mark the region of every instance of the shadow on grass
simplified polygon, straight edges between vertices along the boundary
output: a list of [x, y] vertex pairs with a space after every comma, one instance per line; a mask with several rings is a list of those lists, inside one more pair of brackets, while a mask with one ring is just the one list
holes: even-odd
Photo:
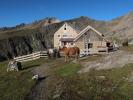
[[40, 64], [35, 64], [37, 65], [30, 65], [23, 68], [22, 69], [22, 70], [26, 70], [31, 68], [40, 66]]
[[44, 80], [48, 78], [49, 76], [50, 75], [47, 76], [39, 77], [37, 83], [39, 83]]

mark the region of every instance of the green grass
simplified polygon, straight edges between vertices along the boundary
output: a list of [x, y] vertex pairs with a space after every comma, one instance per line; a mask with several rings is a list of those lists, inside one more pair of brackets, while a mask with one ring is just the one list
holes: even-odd
[[[52, 95], [55, 93], [55, 89], [57, 91], [59, 85], [59, 90], [61, 90], [60, 95], [56, 100], [62, 100], [65, 98], [67, 98], [71, 100], [108, 100], [132, 100], [133, 98], [133, 83], [129, 83], [126, 79], [130, 77], [131, 76], [131, 72], [133, 72], [133, 63], [125, 65], [123, 68], [116, 68], [108, 70], [93, 70], [95, 69], [90, 70], [90, 72], [82, 74], [77, 74], [81, 67], [81, 65], [70, 62], [71, 63], [63, 63], [59, 64], [58, 65], [57, 60], [47, 59], [40, 59], [32, 61], [21, 64], [23, 65], [24, 70], [17, 72], [6, 72], [7, 62], [8, 61], [0, 63], [0, 100], [24, 100], [24, 98], [30, 91], [33, 86], [34, 86], [35, 82], [31, 79], [32, 75], [31, 71], [33, 68], [45, 63], [51, 64], [51, 62], [53, 67], [55, 65], [57, 76], [55, 75], [53, 76], [58, 78], [56, 79], [58, 80], [54, 79], [54, 81], [51, 80], [49, 84], [53, 84], [48, 86], [54, 90], [50, 90]], [[97, 77], [100, 76], [104, 76], [105, 78], [104, 79]], [[93, 60], [97, 60], [97, 57], [92, 59], [93, 62]], [[57, 63], [57, 68], [55, 64]], [[87, 60], [86, 58], [85, 61]]]
[[98, 54], [96, 55], [94, 55], [86, 57], [80, 58], [80, 61], [84, 62], [88, 61], [86, 62], [90, 61], [88, 62], [92, 61], [95, 61], [100, 59], [105, 55]]
[[0, 65], [0, 100], [24, 100], [25, 96], [30, 92], [31, 88], [35, 85], [35, 81], [34, 81], [31, 79], [33, 75], [31, 71], [33, 68], [38, 66], [45, 62], [49, 62], [49, 60], [45, 59], [39, 59], [37, 60], [36, 60], [28, 62], [22, 63], [23, 70], [22, 70], [18, 72], [6, 72], [7, 64], [8, 64], [7, 60], [6, 62], [1, 62]]
[[[63, 76], [71, 75], [71, 77], [65, 77], [61, 78], [63, 82], [61, 85], [62, 87], [62, 92], [61, 96], [57, 99], [70, 98], [73, 100], [108, 100], [132, 100], [133, 98], [133, 83], [129, 83], [125, 78], [129, 78], [131, 75], [132, 70], [133, 72], [133, 64], [128, 64], [126, 65], [122, 68], [116, 68], [108, 70], [102, 70], [98, 71], [96, 70], [92, 70], [88, 73], [80, 74], [75, 74], [76, 70], [75, 71], [72, 75], [67, 72], [74, 69], [69, 66], [69, 65], [74, 66], [70, 64], [66, 64], [68, 65], [64, 65], [59, 71], [60, 75]], [[98, 76], [105, 76], [105, 79], [98, 78]]]
[[71, 76], [75, 74], [76, 74], [80, 67], [80, 65], [73, 63], [68, 63], [62, 66], [60, 66], [60, 67], [57, 71], [58, 74], [63, 77], [67, 76]]
[[[98, 87], [94, 89], [98, 90], [96, 89], [99, 88], [108, 88], [113, 89], [113, 87], [116, 87], [113, 91], [104, 92], [102, 93], [106, 95], [107, 96], [108, 96], [108, 92], [109, 92], [110, 96], [110, 99], [113, 98], [116, 100], [121, 100], [122, 97], [125, 100], [132, 100], [133, 96], [133, 83], [129, 83], [127, 79], [126, 81], [125, 78], [129, 78], [131, 76], [131, 72], [133, 72], [133, 64], [128, 64], [126, 65], [122, 68], [116, 68], [108, 70], [95, 71], [89, 72], [91, 73], [87, 76], [90, 77], [90, 80], [93, 76], [94, 80], [96, 76], [105, 76], [106, 78], [106, 80], [102, 81], [105, 83], [103, 84], [98, 84], [100, 80], [94, 82], [95, 85], [96, 83]], [[101, 97], [103, 96], [102, 94]]]
[[7, 74], [6, 70], [7, 66], [7, 62], [2, 62], [4, 63], [0, 63], [0, 78], [1, 76], [0, 80], [1, 78], [0, 83], [0, 99], [3, 100], [24, 100], [24, 98], [29, 92], [31, 88], [34, 84], [33, 80], [31, 80], [32, 75], [30, 71], [26, 70], [25, 70], [18, 72], [8, 72]]

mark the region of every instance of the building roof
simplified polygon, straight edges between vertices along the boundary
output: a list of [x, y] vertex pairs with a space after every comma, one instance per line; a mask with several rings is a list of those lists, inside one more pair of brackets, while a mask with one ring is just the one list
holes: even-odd
[[103, 34], [99, 32], [95, 29], [92, 27], [88, 25], [86, 28], [84, 28], [74, 40], [75, 41], [76, 41], [84, 34], [89, 30], [92, 30], [93, 31], [99, 36], [107, 42], [110, 42], [106, 39], [105, 39]]
[[59, 27], [58, 28], [55, 32], [55, 33], [65, 24], [69, 25], [71, 27], [78, 33], [79, 33], [88, 25], [83, 25], [85, 26], [78, 24], [74, 24], [70, 22], [66, 22], [68, 21], [64, 22], [66, 21], [62, 22], [61, 22]]
[[[78, 36], [74, 39], [73, 40], [74, 41], [76, 41], [84, 34], [89, 30], [92, 30], [93, 31], [99, 36], [107, 42], [108, 42], [110, 41], [106, 39], [103, 34], [98, 31], [89, 25], [85, 27], [84, 25], [84, 27], [76, 24], [75, 25], [71, 23], [66, 22], [62, 22], [58, 28], [58, 30], [65, 24], [67, 24], [73, 28], [73, 30], [74, 28], [76, 32], [77, 30]], [[70, 40], [72, 39], [65, 38], [66, 39], [64, 40], [63, 40], [64, 38], [61, 39], [62, 41], [69, 40]], [[56, 29], [56, 31], [57, 31], [57, 30]]]

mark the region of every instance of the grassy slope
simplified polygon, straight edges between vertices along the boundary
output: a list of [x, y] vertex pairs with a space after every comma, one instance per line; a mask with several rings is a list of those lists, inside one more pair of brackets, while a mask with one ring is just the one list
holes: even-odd
[[[58, 88], [56, 87], [60, 86], [62, 93], [60, 93], [61, 96], [56, 98], [57, 100], [67, 98], [71, 100], [89, 100], [87, 99], [94, 100], [107, 100], [105, 99], [112, 100], [119, 100], [123, 99], [132, 100], [133, 96], [133, 84], [128, 82], [127, 79], [132, 75], [130, 75], [133, 70], [133, 64], [128, 64], [124, 66], [126, 67], [121, 68], [106, 70], [99, 70], [101, 71], [92, 70], [88, 73], [81, 74], [77, 74], [77, 73], [83, 65], [79, 65], [74, 63], [64, 63], [56, 65], [55, 66], [56, 60], [50, 60], [38, 59], [40, 60], [30, 61], [32, 62], [23, 63], [24, 70], [23, 70], [19, 72], [11, 72], [7, 73], [6, 70], [7, 62], [0, 63], [0, 100], [9, 100], [7, 99], [14, 100], [23, 100], [34, 84], [35, 82], [31, 80], [32, 75], [31, 70], [33, 68], [45, 62], [47, 63], [51, 63], [52, 62], [57, 74], [57, 81], [55, 78], [53, 82], [52, 79], [49, 84], [49, 88], [51, 92], [51, 94], [49, 98], [53, 100], [52, 96], [54, 95]], [[95, 56], [93, 57], [88, 57], [84, 59], [80, 60], [83, 62], [84, 61], [92, 61], [100, 59], [100, 56]], [[126, 48], [122, 48], [123, 50], [132, 51], [132, 47], [128, 47]], [[103, 76], [106, 78], [99, 78], [99, 76]], [[51, 69], [52, 74], [53, 73], [53, 69]], [[55, 73], [53, 77], [56, 77]]]
[[2, 33], [0, 33], [0, 39], [4, 39], [12, 37], [19, 37], [31, 34], [39, 32], [36, 30], [38, 29], [25, 29], [21, 30], [16, 30]]
[[[55, 98], [58, 99], [56, 100], [61, 99], [67, 98], [71, 100], [108, 100], [132, 100], [133, 98], [133, 83], [128, 82], [128, 80], [131, 76], [131, 72], [133, 72], [133, 63], [125, 65], [123, 68], [116, 68], [108, 70], [102, 70], [98, 71], [96, 70], [92, 70], [88, 73], [80, 74], [76, 74], [79, 69], [83, 67], [73, 63], [69, 63], [69, 64], [62, 65], [58, 70], [57, 68], [57, 73], [62, 81], [61, 84], [62, 90], [64, 92], [60, 93], [60, 97]], [[90, 61], [97, 60], [101, 57], [97, 56], [99, 57], [88, 57], [88, 58], [81, 60], [84, 61]], [[132, 53], [133, 49], [132, 46], [130, 46], [128, 47], [122, 48], [122, 50], [125, 50]], [[105, 78], [100, 78], [101, 76]]]
[[[89, 100], [87, 99], [94, 100], [106, 100], [108, 97], [108, 100], [122, 100], [120, 99], [127, 100], [132, 100], [133, 96], [133, 84], [128, 82], [127, 77], [128, 79], [131, 74], [131, 73], [133, 70], [133, 64], [128, 64], [124, 66], [126, 67], [114, 69], [108, 70], [102, 70], [100, 71], [92, 70], [88, 73], [78, 75], [76, 73], [79, 69], [78, 65], [70, 63], [63, 66], [58, 70], [57, 71], [58, 75], [60, 75], [61, 79], [65, 82], [61, 84], [62, 86], [63, 95], [62, 93], [61, 96], [61, 97], [55, 99], [62, 99], [67, 97], [72, 98], [69, 100]], [[98, 76], [104, 76], [105, 78], [103, 79]], [[70, 70], [72, 71], [69, 71]]]
[[67, 76], [71, 76], [75, 74], [77, 74], [75, 73], [79, 70], [80, 66], [77, 64], [71, 63], [67, 63], [69, 64], [66, 64], [57, 70], [58, 74], [63, 77]]
[[6, 70], [7, 62], [3, 62], [5, 63], [1, 63], [0, 66], [0, 78], [1, 76], [0, 85], [0, 99], [3, 100], [23, 100], [25, 95], [29, 92], [31, 87], [32, 87], [34, 83], [31, 79], [32, 75], [28, 70], [24, 70], [19, 72], [11, 72], [7, 73]]
[[23, 69], [22, 71], [16, 72], [8, 72], [7, 74], [6, 70], [8, 61], [7, 63], [7, 61], [5, 62], [0, 63], [0, 100], [24, 100], [24, 98], [30, 91], [32, 87], [32, 85], [33, 87], [35, 83], [36, 82], [31, 79], [33, 75], [32, 76], [31, 69], [38, 66], [44, 62], [44, 61], [48, 61], [47, 60], [41, 59], [38, 60], [32, 61], [24, 63], [22, 63]]

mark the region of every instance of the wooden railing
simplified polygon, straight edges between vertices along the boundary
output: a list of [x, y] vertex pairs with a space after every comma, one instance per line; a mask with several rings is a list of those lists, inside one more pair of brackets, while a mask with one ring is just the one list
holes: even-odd
[[38, 52], [37, 52], [30, 54], [22, 56], [17, 57], [13, 58], [17, 61], [22, 62], [31, 61], [36, 59], [48, 57], [47, 52], [48, 51], [40, 51]]

